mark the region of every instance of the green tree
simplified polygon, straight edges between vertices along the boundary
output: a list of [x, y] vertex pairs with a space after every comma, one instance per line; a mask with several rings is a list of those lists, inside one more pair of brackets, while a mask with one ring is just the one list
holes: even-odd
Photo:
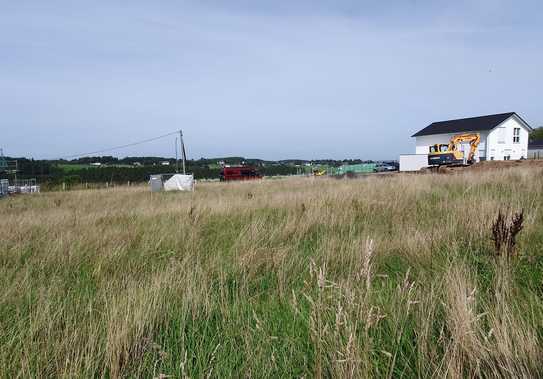
[[530, 134], [529, 139], [530, 141], [543, 140], [543, 126], [539, 126], [541, 127], [534, 128], [534, 129]]

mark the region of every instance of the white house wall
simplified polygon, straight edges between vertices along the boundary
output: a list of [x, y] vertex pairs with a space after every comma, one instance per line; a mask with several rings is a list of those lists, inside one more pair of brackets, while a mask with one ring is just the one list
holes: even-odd
[[[487, 138], [488, 147], [487, 154], [488, 159], [500, 160], [504, 160], [504, 157], [509, 156], [511, 160], [516, 160], [528, 157], [528, 146], [529, 132], [515, 117], [511, 117], [490, 132]], [[520, 140], [518, 143], [513, 141], [514, 128], [520, 128]]]
[[488, 131], [479, 132], [465, 132], [459, 133], [437, 134], [432, 135], [420, 136], [416, 137], [416, 154], [429, 154], [429, 147], [435, 144], [448, 144], [451, 138], [456, 135], [460, 134], [469, 133], [480, 133], [481, 141], [478, 147], [478, 157], [476, 153], [476, 159], [485, 158], [486, 156], [486, 150]]

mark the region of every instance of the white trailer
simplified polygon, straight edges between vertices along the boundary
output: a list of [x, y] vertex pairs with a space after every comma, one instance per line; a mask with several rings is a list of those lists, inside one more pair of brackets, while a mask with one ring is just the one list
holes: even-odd
[[418, 171], [429, 166], [428, 163], [428, 154], [406, 154], [400, 155], [399, 162], [400, 166], [399, 170], [402, 172]]

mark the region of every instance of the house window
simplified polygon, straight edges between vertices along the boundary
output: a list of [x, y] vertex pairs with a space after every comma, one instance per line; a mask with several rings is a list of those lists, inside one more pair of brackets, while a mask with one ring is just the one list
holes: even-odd
[[520, 141], [520, 128], [514, 128], [513, 138], [513, 142], [515, 143], [519, 143]]

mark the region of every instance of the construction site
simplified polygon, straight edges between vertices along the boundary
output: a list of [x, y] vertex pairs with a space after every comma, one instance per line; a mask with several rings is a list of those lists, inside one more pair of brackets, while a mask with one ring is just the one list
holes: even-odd
[[0, 149], [0, 197], [4, 197], [10, 195], [40, 193], [40, 187], [35, 178], [18, 178], [17, 175], [19, 169], [17, 160], [8, 160], [4, 157], [2, 149]]

